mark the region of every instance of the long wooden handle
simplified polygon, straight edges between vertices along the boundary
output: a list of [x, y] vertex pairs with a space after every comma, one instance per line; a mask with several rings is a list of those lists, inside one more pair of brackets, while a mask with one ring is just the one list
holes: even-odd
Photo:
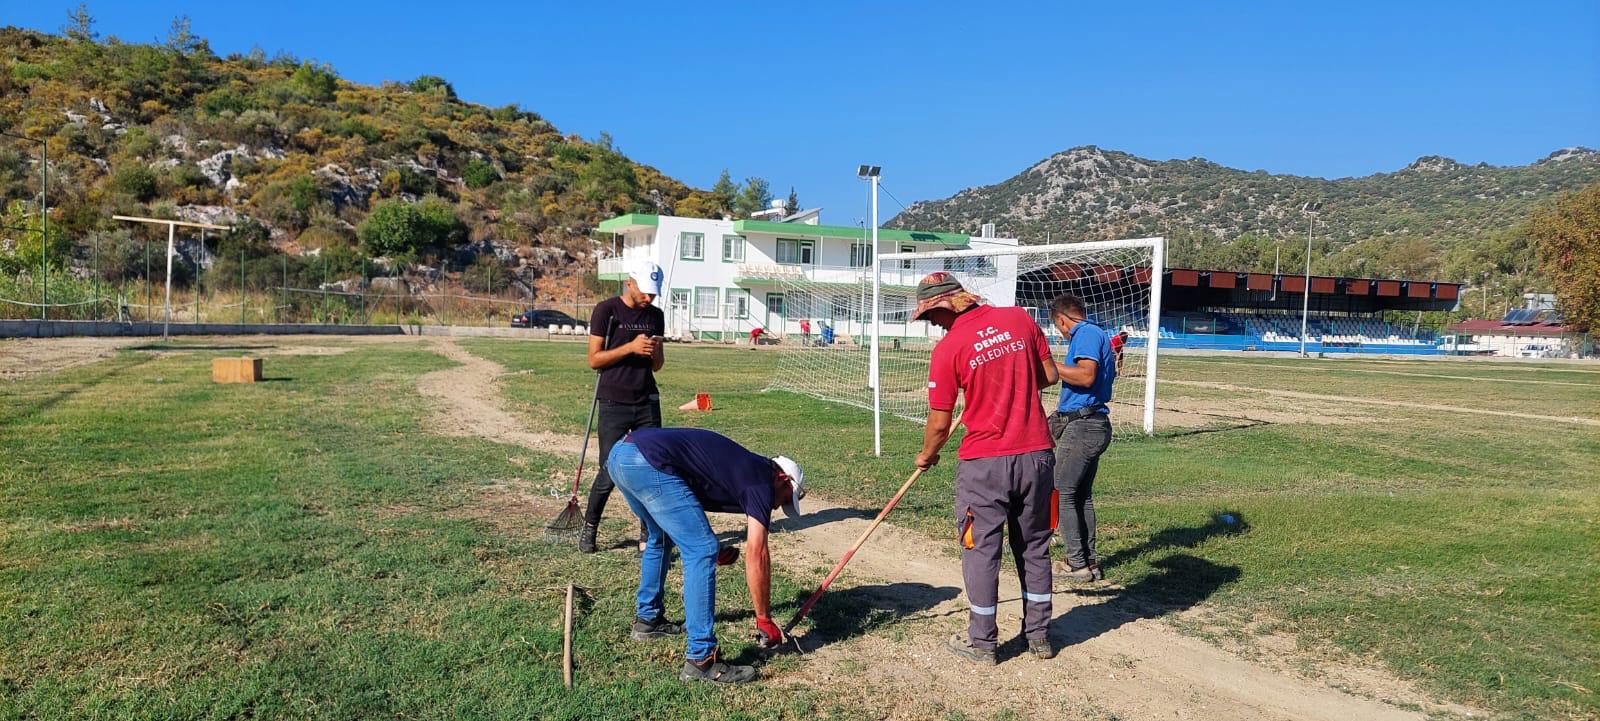
[[816, 591], [810, 596], [787, 624], [781, 629], [786, 637], [813, 607], [852, 558], [855, 552], [864, 545], [870, 536], [897, 504], [924, 471], [918, 467], [842, 557]]
[[564, 687], [568, 689], [572, 688], [572, 653], [573, 601], [574, 589], [573, 585], [569, 584], [566, 591], [564, 614], [563, 655], [563, 679]]

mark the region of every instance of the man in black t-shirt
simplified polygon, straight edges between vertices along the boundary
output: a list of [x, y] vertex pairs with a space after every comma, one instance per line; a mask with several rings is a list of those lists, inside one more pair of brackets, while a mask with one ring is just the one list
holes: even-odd
[[664, 351], [661, 339], [665, 331], [664, 314], [651, 304], [660, 293], [663, 276], [661, 268], [653, 262], [644, 261], [631, 266], [622, 294], [596, 305], [591, 316], [587, 358], [589, 367], [600, 371], [597, 390], [600, 469], [589, 492], [584, 525], [579, 542], [580, 552], [595, 553], [598, 524], [614, 486], [605, 464], [612, 448], [627, 432], [640, 428], [660, 426], [661, 416], [658, 391], [653, 374], [664, 365]]
[[[805, 495], [804, 475], [796, 462], [783, 456], [767, 457], [749, 451], [731, 439], [708, 430], [687, 428], [649, 428], [630, 433], [613, 451], [607, 466], [631, 508], [647, 525], [647, 547], [641, 555], [640, 580], [630, 638], [642, 641], [684, 634], [687, 656], [679, 677], [685, 680], [733, 684], [755, 680], [754, 668], [721, 662], [715, 633], [716, 571], [719, 543], [707, 516], [708, 511], [746, 515], [745, 577], [757, 629], [775, 644], [785, 637], [771, 617], [770, 558], [768, 540], [773, 510], [781, 507], [790, 518], [799, 516], [799, 502]], [[666, 620], [664, 613], [665, 578], [671, 562], [668, 544], [677, 546], [683, 565], [683, 625]]]

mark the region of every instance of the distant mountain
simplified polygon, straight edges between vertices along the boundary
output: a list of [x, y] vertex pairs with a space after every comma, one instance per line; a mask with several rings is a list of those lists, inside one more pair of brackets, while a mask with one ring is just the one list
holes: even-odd
[[1302, 256], [1287, 239], [1298, 238], [1302, 247], [1310, 218], [1302, 209], [1307, 202], [1320, 202], [1316, 264], [1326, 272], [1357, 272], [1372, 275], [1400, 273], [1442, 273], [1470, 282], [1488, 276], [1527, 276], [1530, 257], [1517, 239], [1531, 210], [1558, 194], [1600, 181], [1600, 153], [1588, 148], [1566, 148], [1526, 166], [1464, 165], [1445, 157], [1425, 156], [1396, 172], [1333, 180], [1232, 169], [1201, 158], [1159, 161], [1086, 145], [1061, 152], [998, 184], [966, 189], [947, 199], [914, 203], [889, 223], [890, 227], [977, 231], [984, 222], [995, 222], [999, 234], [1038, 244], [1048, 236], [1055, 241], [1162, 235], [1172, 238], [1174, 262], [1221, 262], [1270, 270], [1277, 250], [1285, 262]]

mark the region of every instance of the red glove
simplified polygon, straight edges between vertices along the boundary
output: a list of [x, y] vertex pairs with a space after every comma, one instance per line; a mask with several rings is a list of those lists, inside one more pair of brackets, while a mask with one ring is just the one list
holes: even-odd
[[721, 548], [716, 557], [716, 566], [725, 566], [733, 564], [739, 558], [739, 549], [735, 546], [729, 546]]
[[770, 617], [756, 616], [756, 622], [757, 638], [765, 648], [772, 648], [784, 642], [784, 635], [782, 631], [773, 621]]

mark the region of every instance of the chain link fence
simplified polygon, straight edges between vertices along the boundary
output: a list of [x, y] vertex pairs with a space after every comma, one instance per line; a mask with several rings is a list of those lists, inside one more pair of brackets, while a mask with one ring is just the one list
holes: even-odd
[[177, 245], [173, 263], [169, 301], [165, 240], [144, 239], [131, 232], [96, 234], [76, 247], [69, 268], [55, 267], [0, 278], [0, 320], [30, 319], [141, 322], [274, 324], [510, 326], [512, 317], [529, 309], [558, 310], [586, 324], [594, 301], [528, 301], [526, 286], [513, 283], [509, 271], [486, 264], [443, 264], [439, 267], [420, 266], [405, 274], [388, 264], [363, 258], [341, 248], [294, 257], [261, 244], [191, 239]]

